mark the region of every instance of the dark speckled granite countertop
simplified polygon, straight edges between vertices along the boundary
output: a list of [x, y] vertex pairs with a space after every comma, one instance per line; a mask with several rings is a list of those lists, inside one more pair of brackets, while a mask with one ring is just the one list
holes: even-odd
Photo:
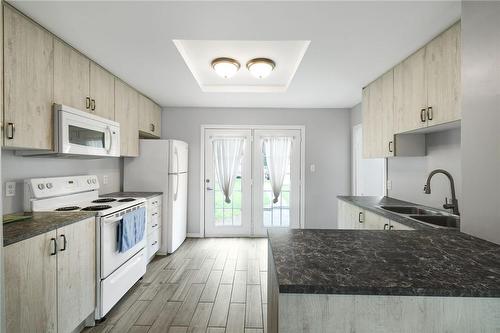
[[102, 195], [99, 196], [102, 197], [115, 197], [119, 198], [124, 197], [129, 197], [144, 198], [146, 199], [154, 197], [163, 194], [163, 192], [135, 192], [129, 191], [127, 192], [115, 192]]
[[84, 220], [88, 218], [95, 217], [95, 212], [76, 211], [78, 212], [47, 212], [25, 213], [10, 214], [13, 215], [22, 215], [27, 214], [32, 216], [31, 218], [15, 222], [3, 224], [3, 245], [4, 247], [42, 234], [70, 224]]
[[388, 232], [376, 230], [317, 230], [277, 230], [269, 231], [269, 242], [277, 273], [280, 293], [350, 294], [365, 295], [445, 296], [482, 297], [500, 297], [500, 246], [456, 231], [439, 230], [395, 231]]
[[378, 206], [386, 205], [390, 206], [392, 205], [396, 206], [399, 205], [419, 207], [423, 208], [427, 208], [440, 211], [438, 209], [396, 199], [389, 197], [363, 196], [338, 196], [337, 198], [382, 216], [394, 221], [401, 223], [417, 230], [435, 230], [439, 228], [419, 222], [398, 214], [379, 208]]

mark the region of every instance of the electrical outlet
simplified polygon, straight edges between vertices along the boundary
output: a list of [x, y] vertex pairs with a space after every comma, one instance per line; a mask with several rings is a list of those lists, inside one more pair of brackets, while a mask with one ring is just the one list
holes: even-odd
[[103, 184], [106, 185], [109, 183], [109, 176], [105, 175], [103, 177]]
[[386, 183], [387, 190], [391, 190], [392, 188], [392, 182], [391, 180], [387, 180], [387, 185]]
[[14, 182], [6, 182], [6, 186], [5, 195], [7, 197], [15, 196], [16, 192], [16, 183]]
[[315, 166], [315, 164], [312, 164], [311, 163], [310, 168], [311, 173], [314, 173], [316, 169]]

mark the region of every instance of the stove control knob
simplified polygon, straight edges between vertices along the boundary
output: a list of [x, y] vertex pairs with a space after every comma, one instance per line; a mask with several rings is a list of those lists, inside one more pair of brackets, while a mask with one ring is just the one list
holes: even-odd
[[96, 179], [92, 179], [92, 183], [95, 184], [96, 184]]
[[38, 186], [38, 189], [42, 190], [46, 187], [45, 186], [44, 184], [38, 184], [37, 188]]
[[91, 182], [91, 179], [87, 179], [87, 182], [90, 186]]
[[53, 184], [51, 183], [47, 183], [46, 186], [47, 189], [51, 189], [53, 186]]

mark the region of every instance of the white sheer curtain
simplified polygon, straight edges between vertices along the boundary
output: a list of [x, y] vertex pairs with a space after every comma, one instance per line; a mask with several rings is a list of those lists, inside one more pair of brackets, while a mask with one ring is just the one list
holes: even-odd
[[233, 190], [235, 177], [241, 162], [244, 151], [245, 138], [219, 138], [213, 140], [213, 148], [215, 164], [215, 171], [218, 183], [221, 189], [224, 194], [226, 203], [232, 203], [230, 198]]
[[271, 137], [264, 140], [264, 146], [266, 162], [269, 169], [270, 180], [274, 196], [273, 202], [277, 203], [283, 185], [284, 179], [287, 169], [287, 165], [290, 153], [292, 141], [292, 137]]

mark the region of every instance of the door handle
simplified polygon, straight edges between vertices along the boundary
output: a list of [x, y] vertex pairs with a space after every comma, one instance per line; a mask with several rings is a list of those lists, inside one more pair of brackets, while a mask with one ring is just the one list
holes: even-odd
[[64, 234], [63, 234], [59, 237], [63, 238], [63, 246], [60, 250], [61, 252], [66, 250], [67, 242], [67, 240]]
[[425, 123], [426, 121], [426, 108], [422, 108], [421, 111], [420, 116], [421, 122]]
[[15, 128], [14, 123], [10, 122], [7, 125], [7, 139], [12, 139], [14, 138]]
[[53, 243], [53, 251], [49, 254], [52, 256], [57, 254], [57, 242], [55, 238], [51, 238], [51, 243]]
[[428, 107], [427, 110], [427, 119], [431, 121], [432, 119], [433, 121], [433, 109], [432, 107]]

